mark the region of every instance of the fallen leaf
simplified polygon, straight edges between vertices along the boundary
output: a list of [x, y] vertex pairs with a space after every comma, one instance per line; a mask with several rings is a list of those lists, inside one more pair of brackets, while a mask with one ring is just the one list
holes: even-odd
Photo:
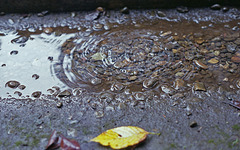
[[60, 147], [61, 147], [62, 150], [80, 150], [80, 146], [78, 142], [74, 140], [70, 140], [66, 138], [62, 135], [58, 136], [56, 131], [55, 129], [51, 135], [45, 150], [54, 150]]
[[50, 137], [50, 138], [46, 147], [46, 150], [51, 150], [59, 148], [60, 146], [59, 138], [57, 134], [56, 130], [54, 130]]
[[61, 136], [61, 141], [60, 146], [62, 149], [63, 150], [80, 150], [80, 146], [78, 142], [74, 140], [70, 140], [61, 135], [60, 138]]
[[146, 139], [146, 137], [150, 133], [138, 127], [132, 126], [121, 126], [123, 127], [119, 127], [108, 130], [104, 132], [95, 138], [90, 141], [92, 141], [97, 142], [105, 146], [109, 146], [114, 149], [120, 149], [125, 148], [129, 146], [133, 146], [141, 142]]

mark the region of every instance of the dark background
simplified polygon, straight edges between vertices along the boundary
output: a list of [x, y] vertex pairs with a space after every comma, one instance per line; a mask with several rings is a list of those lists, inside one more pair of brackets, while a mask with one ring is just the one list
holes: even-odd
[[118, 9], [126, 6], [132, 9], [157, 8], [173, 8], [177, 6], [199, 7], [203, 7], [210, 6], [217, 3], [226, 6], [240, 6], [240, 1], [238, 0], [0, 0], [0, 12], [14, 12], [19, 13], [19, 12], [23, 13], [32, 12], [39, 12], [45, 10], [52, 11], [50, 12], [71, 11], [75, 11], [92, 10], [100, 6], [105, 8], [108, 9]]

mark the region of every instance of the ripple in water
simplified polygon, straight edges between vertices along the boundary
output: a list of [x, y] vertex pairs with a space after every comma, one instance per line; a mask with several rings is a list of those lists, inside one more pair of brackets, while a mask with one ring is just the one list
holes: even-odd
[[[32, 93], [36, 91], [40, 91], [44, 94], [48, 94], [47, 90], [53, 86], [58, 86], [64, 89], [67, 86], [57, 79], [53, 73], [52, 64], [58, 61], [57, 59], [60, 54], [59, 47], [68, 39], [74, 36], [74, 34], [63, 34], [60, 36], [49, 35], [44, 33], [39, 34], [25, 33], [21, 35], [11, 32], [0, 37], [1, 44], [0, 47], [0, 77], [1, 89], [0, 94], [1, 98], [14, 97], [19, 98], [20, 94], [22, 98], [30, 97]], [[22, 85], [14, 89], [9, 88], [4, 86], [9, 81], [17, 81]], [[13, 50], [18, 52], [12, 55]], [[20, 88], [24, 86], [27, 88], [22, 89]], [[38, 76], [38, 78], [34, 78], [34, 76]]]
[[178, 67], [184, 69], [191, 67], [187, 65], [183, 66], [180, 60], [182, 56], [174, 57], [172, 50], [172, 48], [179, 48], [179, 44], [175, 42], [169, 41], [166, 45], [164, 41], [169, 38], [171, 33], [165, 33], [165, 35], [149, 30], [131, 29], [125, 29], [124, 31], [120, 30], [106, 31], [103, 33], [98, 32], [88, 33], [79, 33], [77, 37], [67, 40], [61, 48], [62, 53], [59, 57], [60, 62], [54, 65], [56, 76], [67, 85], [74, 88], [79, 87], [84, 87], [91, 91], [99, 91], [106, 90], [123, 89], [126, 87], [133, 87], [142, 90], [144, 81], [154, 78], [154, 80], [158, 80], [161, 78], [162, 83], [175, 76], [172, 73], [173, 67]]
[[[104, 91], [122, 92], [128, 90], [136, 92], [150, 90], [161, 91], [165, 93], [174, 94], [173, 89], [184, 92], [187, 89], [191, 90], [194, 85], [200, 81], [207, 85], [216, 85], [216, 83], [221, 83], [226, 82], [219, 77], [219, 73], [223, 71], [220, 63], [231, 61], [231, 57], [224, 57], [226, 52], [222, 51], [213, 51], [212, 48], [219, 49], [216, 37], [227, 36], [231, 35], [231, 31], [221, 26], [211, 29], [201, 29], [202, 24], [171, 24], [170, 28], [166, 28], [166, 23], [160, 24], [160, 23], [150, 27], [144, 25], [141, 27], [132, 25], [128, 26], [123, 25], [108, 31], [93, 31], [88, 29], [84, 32], [79, 32], [76, 36], [65, 41], [61, 48], [61, 53], [59, 57], [59, 62], [54, 64], [55, 75], [64, 83], [70, 87], [75, 88], [83, 87], [89, 91], [99, 92]], [[227, 70], [223, 70], [227, 73], [221, 74], [224, 78], [228, 77], [232, 78], [229, 74], [232, 74]], [[238, 79], [238, 75], [234, 73], [234, 78]], [[237, 88], [239, 84], [234, 83], [234, 87]], [[217, 60], [213, 62], [209, 61], [213, 58]], [[191, 33], [194, 31], [199, 31], [196, 33]], [[235, 72], [239, 71], [235, 67]], [[201, 88], [197, 86], [195, 89]], [[227, 43], [229, 41], [222, 41]], [[203, 87], [201, 90], [205, 90]]]

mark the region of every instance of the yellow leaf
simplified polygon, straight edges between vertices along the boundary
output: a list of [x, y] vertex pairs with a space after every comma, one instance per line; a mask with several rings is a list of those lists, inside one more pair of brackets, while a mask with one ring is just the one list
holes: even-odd
[[146, 137], [150, 133], [138, 127], [132, 126], [121, 126], [123, 127], [119, 127], [108, 130], [104, 132], [98, 136], [92, 139], [91, 141], [97, 142], [105, 146], [109, 146], [114, 149], [120, 149], [135, 145], [141, 142], [146, 139]]

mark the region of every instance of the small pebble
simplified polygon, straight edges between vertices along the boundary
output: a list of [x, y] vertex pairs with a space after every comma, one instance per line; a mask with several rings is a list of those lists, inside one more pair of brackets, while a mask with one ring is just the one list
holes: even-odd
[[240, 28], [237, 26], [235, 26], [231, 29], [234, 31], [238, 30]]
[[96, 11], [103, 12], [104, 12], [104, 8], [102, 7], [97, 7]]
[[18, 53], [18, 51], [16, 50], [14, 50], [10, 52], [10, 55], [17, 55]]
[[22, 94], [21, 92], [17, 91], [16, 91], [13, 93], [19, 96], [23, 95]]
[[211, 9], [214, 10], [220, 10], [221, 9], [221, 5], [219, 4], [215, 4], [211, 6]]
[[123, 90], [124, 89], [124, 85], [120, 83], [115, 83], [114, 85], [113, 83], [110, 90], [113, 91], [119, 92]]
[[69, 90], [65, 90], [61, 92], [58, 94], [58, 97], [67, 97], [71, 96], [71, 92]]
[[42, 11], [42, 12], [37, 14], [38, 17], [42, 17], [45, 16], [50, 12], [46, 11]]
[[9, 81], [5, 84], [5, 88], [7, 86], [11, 88], [16, 88], [21, 84], [17, 81]]
[[53, 94], [54, 92], [54, 90], [52, 89], [48, 89], [47, 92], [50, 92], [48, 93]]
[[208, 63], [213, 64], [217, 64], [219, 61], [217, 59], [213, 58], [209, 60]]
[[123, 8], [119, 11], [124, 14], [129, 14], [129, 9], [126, 7]]
[[191, 116], [193, 114], [191, 112], [187, 112], [186, 114], [187, 116]]
[[193, 128], [197, 126], [198, 125], [196, 121], [192, 121], [189, 125], [192, 129]]
[[39, 75], [35, 74], [34, 75], [33, 73], [32, 78], [36, 80], [39, 79]]
[[162, 37], [164, 37], [172, 34], [172, 31], [169, 31], [165, 32], [159, 35]]
[[196, 39], [195, 42], [200, 45], [204, 42], [204, 40], [200, 38], [198, 39]]
[[40, 97], [42, 93], [39, 91], [34, 92], [32, 93], [32, 97], [37, 98], [39, 98]]
[[185, 81], [183, 79], [177, 78], [174, 82], [174, 87], [177, 91], [178, 90], [185, 86]]
[[104, 116], [104, 112], [101, 110], [97, 111], [95, 113], [96, 118], [102, 118]]
[[224, 78], [224, 79], [222, 80], [226, 82], [230, 80], [228, 78]]
[[76, 137], [77, 135], [77, 130], [73, 128], [69, 128], [67, 131], [67, 135], [72, 137]]
[[134, 81], [139, 77], [135, 76], [130, 76], [129, 79], [130, 81]]
[[71, 12], [71, 16], [72, 18], [76, 17], [76, 13], [75, 12]]
[[160, 17], [166, 17], [166, 14], [161, 11], [157, 11], [157, 15]]
[[53, 61], [53, 57], [51, 56], [49, 56], [48, 59], [49, 61]]
[[21, 90], [23, 90], [27, 87], [24, 85], [20, 85], [17, 87]]
[[21, 44], [26, 42], [27, 40], [28, 42], [28, 37], [24, 36], [20, 37], [18, 37], [12, 40], [11, 39], [11, 43], [16, 43]]
[[43, 29], [43, 32], [47, 34], [51, 34], [53, 31], [54, 30], [50, 27], [47, 27]]
[[174, 95], [176, 91], [171, 87], [167, 85], [163, 85], [162, 84], [161, 89], [164, 93], [171, 95]]
[[71, 99], [67, 99], [66, 102], [69, 103], [71, 102]]
[[223, 6], [222, 11], [225, 12], [229, 11], [229, 8], [228, 7], [224, 7]]
[[189, 11], [187, 7], [181, 6], [179, 7], [177, 7], [177, 11], [180, 13], [187, 13]]
[[8, 21], [12, 26], [14, 23], [14, 21], [12, 19], [8, 19]]
[[143, 87], [146, 88], [151, 88], [155, 86], [155, 85], [158, 81], [158, 79], [156, 78], [149, 78], [151, 79], [146, 79], [143, 83]]
[[208, 66], [203, 63], [202, 62], [198, 60], [194, 60], [194, 63], [199, 67], [204, 69], [208, 69]]
[[199, 127], [198, 130], [199, 133], [202, 129], [202, 127]]
[[104, 26], [104, 29], [108, 31], [111, 30], [111, 25], [108, 23], [107, 22]]
[[94, 24], [93, 29], [97, 31], [101, 30], [103, 28], [103, 24]]
[[206, 89], [203, 83], [201, 82], [195, 82], [194, 86], [194, 90], [197, 91], [206, 91]]
[[56, 106], [58, 107], [56, 108], [60, 108], [64, 105], [63, 104], [62, 102], [57, 102]]
[[221, 51], [214, 51], [214, 55], [217, 56], [219, 56], [220, 52]]
[[231, 62], [232, 61], [236, 63], [240, 63], [240, 57], [234, 56], [231, 58]]
[[91, 81], [92, 84], [94, 85], [98, 85], [102, 83], [102, 80], [98, 78], [93, 78]]

